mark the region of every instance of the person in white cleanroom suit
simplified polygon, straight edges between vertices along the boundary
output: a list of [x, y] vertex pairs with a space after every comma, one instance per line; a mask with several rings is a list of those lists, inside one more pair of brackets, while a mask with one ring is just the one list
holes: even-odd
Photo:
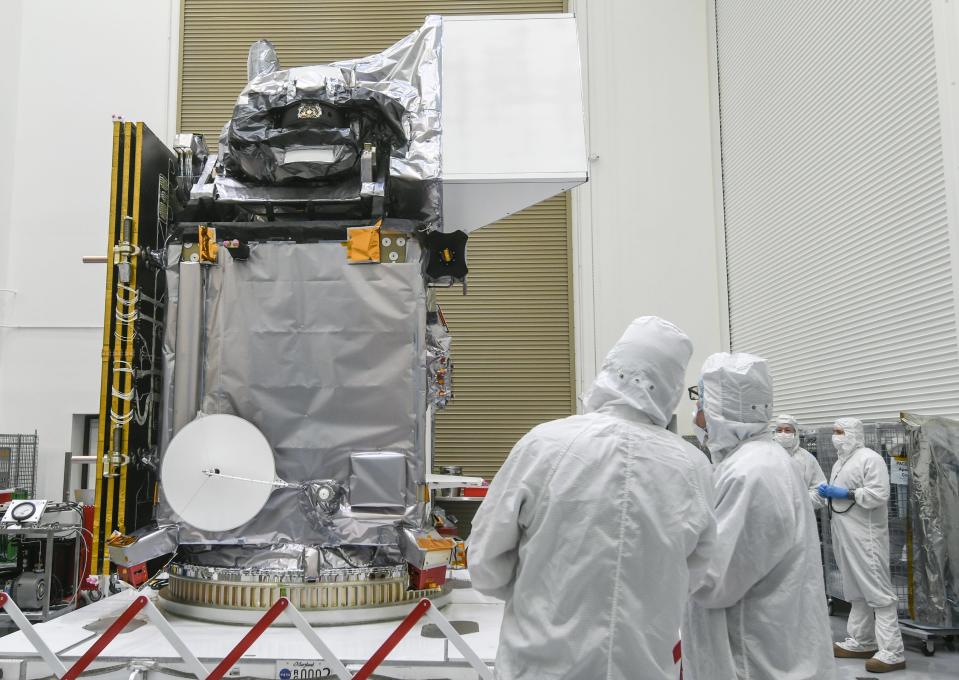
[[713, 460], [718, 542], [703, 583], [692, 594], [682, 632], [685, 680], [830, 680], [835, 673], [816, 525], [807, 490], [794, 463], [772, 439], [769, 427], [773, 404], [773, 387], [766, 361], [753, 355], [720, 353], [706, 359], [699, 388], [703, 414], [698, 425], [706, 429], [706, 443]]
[[862, 422], [853, 418], [840, 418], [834, 425], [833, 441], [839, 456], [833, 467], [829, 483], [820, 485], [820, 494], [830, 502], [833, 549], [840, 572], [844, 600], [852, 604], [847, 626], [848, 639], [834, 645], [835, 656], [845, 658], [867, 658], [866, 670], [876, 673], [905, 669], [904, 647], [897, 616], [898, 599], [891, 584], [889, 561], [889, 537], [887, 507], [890, 491], [889, 473], [885, 462], [880, 454], [866, 447]]
[[506, 601], [495, 671], [500, 680], [675, 680], [678, 668], [673, 656], [690, 581], [699, 582], [715, 536], [708, 459], [697, 449], [665, 428], [680, 401], [686, 367], [693, 350], [689, 338], [673, 325], [653, 316], [634, 320], [610, 352], [584, 401], [584, 414], [537, 426], [518, 443], [493, 481], [474, 520], [468, 548], [469, 572], [475, 589]]
[[777, 417], [774, 430], [773, 439], [789, 453], [793, 461], [798, 467], [807, 489], [814, 508], [818, 509], [825, 505], [825, 500], [818, 492], [819, 485], [826, 482], [824, 473], [816, 457], [800, 446], [798, 421], [790, 415], [783, 414]]

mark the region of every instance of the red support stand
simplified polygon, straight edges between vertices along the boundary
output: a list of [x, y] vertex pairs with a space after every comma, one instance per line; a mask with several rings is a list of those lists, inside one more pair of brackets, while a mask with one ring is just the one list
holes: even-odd
[[117, 619], [77, 661], [67, 672], [61, 680], [76, 680], [83, 672], [102, 652], [108, 645], [148, 603], [147, 597], [140, 595], [131, 604]]
[[423, 598], [414, 608], [360, 670], [355, 674], [353, 680], [368, 680], [372, 674], [389, 654], [427, 612], [432, 606], [430, 600]]
[[282, 596], [261, 618], [210, 674], [207, 676], [207, 680], [221, 680], [223, 677], [263, 633], [289, 605], [289, 600]]
[[676, 643], [676, 644], [673, 650], [673, 654], [674, 664], [680, 664], [680, 671], [679, 680], [683, 680], [683, 671], [681, 662], [682, 658], [681, 645], [681, 641]]
[[[41, 657], [60, 680], [77, 680], [134, 618], [141, 611], [177, 651], [197, 680], [222, 680], [270, 625], [285, 612], [293, 624], [328, 664], [339, 680], [368, 680], [374, 672], [424, 616], [430, 619], [446, 636], [483, 680], [492, 680], [493, 676], [489, 668], [465, 642], [439, 610], [434, 608], [430, 600], [424, 598], [417, 603], [412, 610], [354, 677], [315, 632], [304, 617], [283, 597], [270, 607], [213, 671], [209, 673], [156, 607], [146, 596], [139, 595], [130, 604], [78, 660], [68, 670], [44, 641], [8, 595], [0, 591], [0, 608], [5, 611], [33, 645]], [[678, 644], [674, 650], [674, 658], [679, 661], [680, 649]]]

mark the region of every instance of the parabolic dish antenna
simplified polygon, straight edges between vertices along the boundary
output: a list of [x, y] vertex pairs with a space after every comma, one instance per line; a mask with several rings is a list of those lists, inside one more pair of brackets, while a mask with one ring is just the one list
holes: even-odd
[[277, 483], [272, 449], [263, 434], [250, 422], [233, 415], [217, 414], [199, 418], [184, 426], [170, 442], [162, 461], [160, 477], [164, 495], [171, 508], [182, 520], [198, 529], [206, 531], [227, 531], [245, 524], [262, 510], [274, 488], [285, 484]]

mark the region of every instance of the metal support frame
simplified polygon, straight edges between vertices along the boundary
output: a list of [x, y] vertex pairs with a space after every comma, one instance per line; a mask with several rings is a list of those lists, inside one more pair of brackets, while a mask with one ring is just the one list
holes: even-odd
[[207, 672], [205, 667], [187, 646], [183, 640], [176, 632], [153, 602], [146, 598], [147, 600], [144, 610], [149, 621], [158, 628], [166, 640], [170, 643], [185, 662], [190, 671], [198, 678], [203, 678]]
[[353, 680], [369, 680], [372, 674], [382, 663], [389, 654], [410, 631], [420, 619], [426, 616], [447, 638], [463, 656], [472, 668], [476, 670], [481, 680], [493, 680], [493, 675], [490, 669], [467, 644], [442, 613], [433, 606], [431, 601], [424, 597], [360, 670], [353, 676]]
[[53, 672], [58, 678], [62, 678], [67, 674], [67, 670], [54, 653], [38, 634], [32, 624], [28, 621], [19, 608], [5, 592], [0, 592], [0, 607], [9, 615], [11, 619], [24, 634]]
[[420, 601], [395, 630], [356, 674], [353, 680], [368, 680], [375, 669], [379, 667], [389, 654], [410, 631], [431, 607], [430, 602], [425, 599]]
[[332, 651], [313, 629], [304, 617], [294, 606], [290, 605], [285, 611], [288, 619], [290, 620], [305, 639], [316, 649], [327, 663], [331, 665], [336, 676], [343, 680], [349, 680], [352, 676], [342, 663], [339, 661]]
[[103, 651], [108, 645], [133, 619], [148, 603], [148, 599], [144, 596], [139, 596], [107, 629], [81, 657], [72, 665], [65, 675], [59, 677], [63, 680], [76, 680], [80, 675]]
[[[40, 620], [45, 621], [51, 618], [51, 602], [53, 581], [52, 577], [55, 541], [59, 534], [74, 532], [73, 579], [72, 583], [76, 588], [73, 602], [65, 607], [54, 610], [56, 616], [75, 609], [76, 600], [79, 596], [81, 573], [84, 568], [80, 563], [81, 545], [84, 541], [82, 534], [83, 529], [81, 513], [79, 523], [72, 525], [48, 525], [13, 527], [0, 525], [0, 536], [15, 536], [28, 537], [43, 542], [43, 580], [44, 592], [39, 614]], [[23, 556], [18, 557], [18, 564], [23, 570]], [[31, 612], [30, 616], [36, 616], [36, 612]], [[23, 615], [26, 621], [27, 616]]]
[[259, 637], [283, 614], [319, 654], [339, 680], [368, 680], [387, 657], [425, 615], [457, 649], [482, 680], [493, 680], [491, 669], [483, 662], [441, 612], [427, 598], [421, 599], [395, 630], [355, 675], [349, 671], [313, 629], [302, 614], [285, 597], [278, 600], [243, 637], [211, 672], [201, 663], [151, 600], [146, 595], [139, 595], [131, 603], [95, 642], [68, 669], [44, 641], [13, 600], [6, 593], [0, 592], [0, 606], [23, 633], [59, 680], [77, 680], [106, 648], [141, 611], [178, 653], [193, 676], [200, 680], [221, 680], [244, 655]]
[[65, 502], [69, 501], [72, 472], [72, 452], [68, 451], [64, 453], [64, 469], [62, 495], [62, 501]]

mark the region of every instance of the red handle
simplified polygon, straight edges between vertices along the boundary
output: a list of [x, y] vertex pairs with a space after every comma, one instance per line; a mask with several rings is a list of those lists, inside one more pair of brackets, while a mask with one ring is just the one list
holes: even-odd
[[410, 631], [432, 606], [430, 600], [423, 598], [414, 608], [360, 670], [354, 675], [353, 680], [367, 680], [389, 654]]

